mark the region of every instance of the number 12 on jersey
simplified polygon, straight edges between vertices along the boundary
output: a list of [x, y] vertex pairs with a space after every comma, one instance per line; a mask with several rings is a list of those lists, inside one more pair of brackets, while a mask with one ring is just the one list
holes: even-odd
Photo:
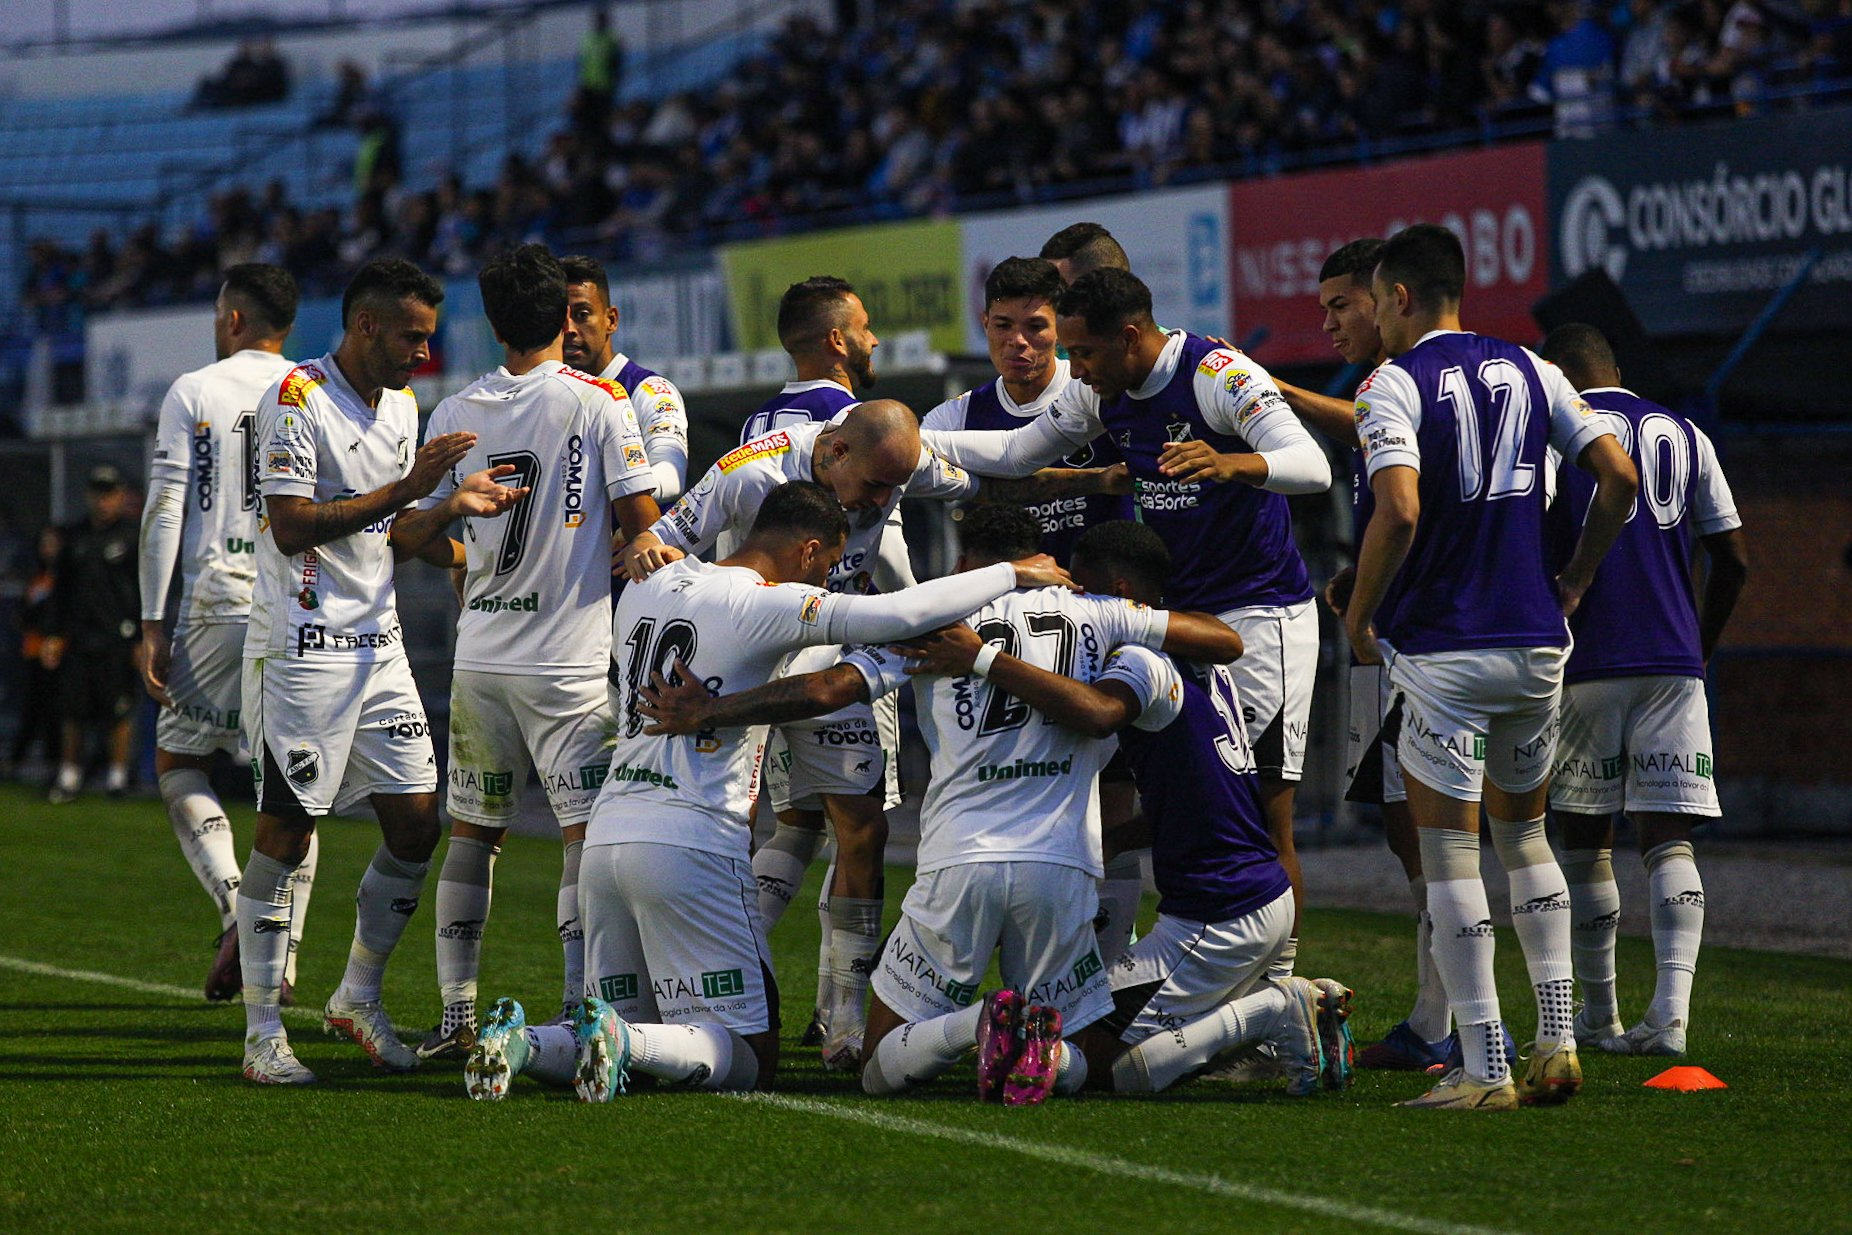
[[[1535, 488], [1537, 466], [1523, 460], [1525, 433], [1531, 413], [1530, 386], [1521, 370], [1508, 359], [1492, 358], [1479, 365], [1477, 379], [1484, 393], [1484, 402], [1479, 400], [1462, 366], [1450, 366], [1439, 375], [1438, 400], [1451, 406], [1456, 424], [1460, 495], [1463, 501], [1496, 500], [1528, 494]], [[1482, 443], [1482, 408], [1490, 411], [1495, 427], [1489, 455]]]

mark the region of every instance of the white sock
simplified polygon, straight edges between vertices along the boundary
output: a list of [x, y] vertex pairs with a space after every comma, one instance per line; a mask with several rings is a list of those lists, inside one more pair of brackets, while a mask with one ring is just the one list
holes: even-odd
[[1656, 847], [1645, 855], [1648, 875], [1651, 924], [1656, 960], [1656, 989], [1645, 1019], [1652, 1025], [1663, 1027], [1678, 1019], [1690, 1027], [1689, 999], [1702, 935], [1704, 912], [1704, 892], [1690, 841], [1673, 841]]
[[295, 872], [291, 904], [291, 924], [288, 955], [284, 976], [285, 982], [293, 987], [297, 977], [297, 964], [300, 946], [306, 927], [306, 919], [319, 860], [320, 835], [318, 830], [311, 834], [306, 856]]
[[567, 1085], [574, 1080], [577, 1069], [578, 1043], [574, 1030], [568, 1025], [526, 1026], [523, 1031], [529, 1047], [529, 1055], [521, 1073], [549, 1085]]
[[1099, 913], [1094, 922], [1100, 958], [1109, 967], [1130, 948], [1143, 890], [1141, 854], [1148, 851], [1135, 850], [1117, 855], [1105, 865], [1105, 876], [1098, 882]]
[[235, 900], [248, 1039], [282, 1035], [279, 998], [288, 949], [293, 867], [254, 850], [246, 865]]
[[829, 901], [831, 1004], [825, 1009], [832, 1039], [860, 1037], [865, 1024], [867, 999], [875, 956], [880, 945], [880, 928], [883, 900], [834, 897]]
[[831, 859], [824, 874], [817, 904], [820, 937], [818, 957], [818, 981], [815, 1007], [826, 1022], [834, 1002], [834, 991], [831, 962], [831, 941], [832, 921], [830, 913], [830, 903], [836, 865], [832, 848]]
[[975, 1047], [984, 1006], [981, 1001], [959, 1011], [922, 1021], [901, 1025], [881, 1040], [863, 1073], [863, 1091], [874, 1096], [891, 1096], [948, 1072], [967, 1051]]
[[1117, 1092], [1159, 1092], [1200, 1069], [1222, 1051], [1264, 1040], [1274, 1033], [1289, 1008], [1289, 998], [1283, 987], [1266, 981], [1249, 994], [1228, 1003], [1176, 1029], [1153, 1035], [1119, 1057], [1112, 1065], [1112, 1088]]
[[192, 768], [178, 768], [161, 775], [157, 784], [179, 845], [193, 873], [219, 910], [221, 931], [236, 924], [235, 893], [241, 879], [231, 827], [204, 771]]
[[1427, 908], [1427, 885], [1424, 876], [1417, 876], [1409, 881], [1410, 891], [1417, 907], [1417, 967], [1418, 987], [1415, 1003], [1407, 1018], [1408, 1024], [1423, 1040], [1432, 1043], [1443, 1041], [1452, 1029], [1452, 1018], [1445, 989], [1433, 960], [1431, 946], [1433, 923]]
[[583, 923], [579, 906], [578, 887], [584, 841], [567, 842], [564, 851], [561, 878], [556, 903], [556, 921], [563, 954], [562, 1007], [574, 1005], [585, 998], [584, 937]]
[[1573, 983], [1571, 910], [1567, 882], [1547, 842], [1543, 818], [1517, 822], [1488, 817], [1493, 842], [1508, 875], [1513, 923], [1537, 1000], [1539, 1017], [1536, 1041], [1542, 1047], [1573, 1040]]
[[1058, 1061], [1054, 1092], [1065, 1097], [1079, 1092], [1084, 1086], [1089, 1074], [1089, 1064], [1085, 1055], [1070, 1042], [1063, 1042], [1060, 1047], [1061, 1054]]
[[745, 1090], [757, 1084], [757, 1058], [743, 1036], [716, 1024], [671, 1025], [629, 1025], [632, 1054], [629, 1067], [672, 1083], [714, 1090]]
[[752, 869], [758, 888], [758, 907], [768, 935], [787, 909], [802, 884], [806, 871], [824, 841], [823, 830], [796, 827], [781, 823], [776, 826], [773, 836], [752, 856]]
[[1618, 1018], [1616, 991], [1615, 944], [1622, 903], [1611, 865], [1611, 849], [1564, 850], [1562, 864], [1572, 904], [1572, 959], [1575, 978], [1586, 1005], [1586, 1020], [1600, 1026]]
[[418, 905], [430, 862], [405, 862], [398, 859], [382, 844], [374, 855], [362, 879], [356, 898], [356, 927], [347, 967], [336, 997], [348, 1003], [371, 1003], [379, 1001], [383, 970]]
[[128, 769], [126, 765], [112, 763], [106, 769], [106, 790], [113, 793], [125, 790], [128, 783]]
[[1479, 873], [1479, 842], [1476, 834], [1456, 830], [1423, 827], [1419, 835], [1432, 929], [1431, 952], [1458, 1026], [1469, 1074], [1480, 1081], [1496, 1081], [1509, 1074], [1501, 1049], [1486, 1054], [1482, 1032], [1469, 1032], [1469, 1028], [1502, 1021], [1493, 970], [1494, 932], [1485, 888]]
[[60, 764], [55, 783], [58, 788], [65, 791], [74, 793], [81, 789], [83, 780], [82, 769], [78, 764], [65, 762]]
[[1287, 938], [1284, 945], [1271, 962], [1266, 975], [1269, 982], [1280, 983], [1294, 974], [1298, 941], [1295, 935]]
[[491, 909], [493, 868], [498, 854], [495, 842], [453, 835], [449, 838], [435, 893], [435, 937], [436, 973], [445, 1010], [444, 1031], [475, 1023], [473, 1009], [477, 1000], [482, 940]]

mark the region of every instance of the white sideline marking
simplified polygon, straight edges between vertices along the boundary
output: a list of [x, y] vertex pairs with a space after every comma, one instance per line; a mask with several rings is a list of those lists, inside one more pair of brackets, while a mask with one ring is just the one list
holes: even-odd
[[990, 1150], [1001, 1150], [1071, 1168], [1138, 1181], [1192, 1189], [1225, 1198], [1268, 1204], [1334, 1219], [1424, 1235], [1506, 1235], [1499, 1229], [1425, 1218], [1372, 1207], [1230, 1181], [1217, 1176], [1178, 1171], [1060, 1145], [950, 1126], [841, 1104], [774, 1093], [736, 1094], [737, 1099], [782, 1109], [830, 1117], [890, 1131], [966, 1144]]
[[[95, 971], [64, 968], [22, 958], [0, 955], [0, 969], [8, 969], [40, 976], [119, 987], [140, 992], [202, 1004], [206, 1002], [202, 993], [198, 990]], [[318, 1010], [301, 1007], [281, 1008], [283, 1018], [320, 1024], [323, 1017]], [[242, 1008], [240, 1001], [232, 1000], [226, 1006]]]

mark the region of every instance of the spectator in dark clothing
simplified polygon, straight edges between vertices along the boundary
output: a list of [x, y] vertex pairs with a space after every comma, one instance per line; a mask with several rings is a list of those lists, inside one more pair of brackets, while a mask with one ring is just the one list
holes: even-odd
[[194, 100], [200, 108], [238, 108], [282, 101], [288, 97], [290, 82], [288, 65], [269, 38], [245, 40], [220, 74], [201, 80]]
[[20, 688], [16, 703], [17, 725], [7, 764], [10, 775], [16, 775], [35, 746], [47, 763], [55, 762], [61, 752], [57, 670], [46, 668], [41, 659], [55, 582], [55, 569], [64, 542], [58, 529], [49, 526], [39, 533], [30, 572], [24, 584], [19, 616], [21, 669]]
[[57, 804], [73, 801], [82, 787], [89, 738], [103, 735], [108, 766], [106, 789], [114, 797], [127, 791], [133, 716], [141, 689], [133, 659], [140, 627], [136, 521], [129, 517], [130, 495], [117, 468], [105, 465], [91, 469], [86, 484], [88, 519], [65, 530], [40, 658], [45, 669], [61, 670], [62, 740], [61, 763], [49, 796]]

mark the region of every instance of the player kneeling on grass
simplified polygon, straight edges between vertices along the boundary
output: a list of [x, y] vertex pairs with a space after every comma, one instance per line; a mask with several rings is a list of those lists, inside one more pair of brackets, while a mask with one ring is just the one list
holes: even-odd
[[[1102, 862], [1094, 779], [1112, 751], [1108, 745], [1046, 722], [982, 675], [1005, 649], [1049, 672], [1087, 681], [1099, 676], [1114, 647], [1155, 648], [1222, 663], [1240, 655], [1240, 637], [1207, 614], [1169, 613], [1119, 599], [1044, 588], [1002, 596], [967, 619], [985, 653], [960, 676], [917, 679], [920, 726], [932, 758], [932, 780], [923, 805], [916, 881], [875, 967], [862, 1063], [865, 1092], [892, 1095], [944, 1073], [977, 1044], [984, 1026], [1007, 1023], [1009, 1044], [995, 1035], [980, 1074], [980, 1095], [1024, 1104], [1042, 1101], [1056, 1087], [1062, 1031], [1083, 1029], [1111, 1013], [1112, 1001], [1093, 927]], [[716, 700], [688, 688], [655, 691], [645, 708], [675, 732], [788, 719], [891, 693], [911, 679], [901, 654], [878, 646], [852, 650], [837, 667]], [[1000, 562], [1037, 550], [1040, 524], [1021, 508], [981, 504], [963, 512], [958, 579], [983, 574]], [[993, 953], [997, 953], [1008, 996], [974, 1000]], [[1060, 1078], [1077, 1084], [1084, 1072], [1063, 1070]]]
[[670, 1082], [720, 1089], [770, 1088], [777, 1068], [777, 994], [750, 864], [751, 789], [762, 722], [711, 721], [675, 737], [644, 731], [641, 692], [668, 673], [698, 694], [763, 686], [800, 647], [914, 637], [972, 612], [1018, 587], [1067, 586], [1067, 576], [1042, 555], [996, 565], [884, 595], [835, 594], [822, 588], [848, 536], [848, 521], [836, 497], [816, 482], [792, 481], [770, 491], [739, 550], [714, 565], [684, 558], [625, 588], [615, 616], [617, 738], [609, 773], [588, 823], [580, 882], [589, 988], [597, 990], [568, 1025], [526, 1027], [519, 1005], [504, 999], [488, 1014], [465, 1070], [467, 1091], [475, 1098], [503, 1098], [511, 1075], [524, 1071], [554, 1083], [574, 1080], [583, 1100], [604, 1102], [623, 1087], [629, 1067]]
[[[986, 996], [978, 1024], [980, 1092], [995, 1085], [992, 1075], [1007, 1073], [1006, 1101], [1020, 1090], [1020, 1075], [1060, 1073], [1063, 1092], [1088, 1086], [1122, 1092], [1160, 1092], [1235, 1049], [1268, 1042], [1285, 1065], [1294, 1095], [1348, 1085], [1352, 1054], [1346, 1026], [1351, 992], [1335, 980], [1267, 977], [1292, 931], [1296, 909], [1289, 879], [1270, 838], [1253, 756], [1232, 677], [1222, 664], [1193, 664], [1134, 645], [1115, 649], [1092, 682], [1054, 673], [1002, 650], [994, 653], [985, 672], [991, 687], [1073, 733], [1100, 740], [1116, 735], [1130, 763], [1152, 838], [1152, 864], [1160, 895], [1158, 923], [1112, 968], [1112, 1013], [1051, 1047], [1039, 1041], [1017, 991], [1006, 989]], [[1153, 529], [1117, 520], [1090, 529], [1074, 547], [1073, 573], [1087, 591], [1156, 606], [1170, 569], [1170, 554]], [[965, 681], [989, 647], [979, 630], [956, 625], [897, 649], [916, 661], [908, 671]], [[1059, 1057], [1047, 1062], [1029, 1058], [1046, 1051]]]

